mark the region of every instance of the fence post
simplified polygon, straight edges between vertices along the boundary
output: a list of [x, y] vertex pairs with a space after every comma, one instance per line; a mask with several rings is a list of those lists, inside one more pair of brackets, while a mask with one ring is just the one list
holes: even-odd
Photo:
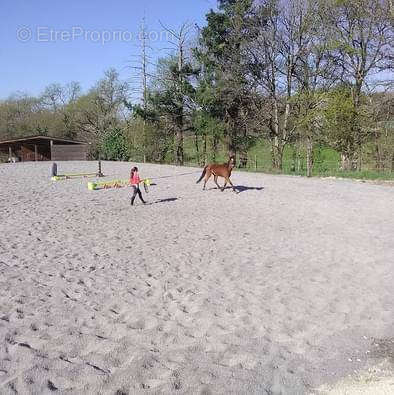
[[257, 173], [257, 154], [255, 154], [255, 170]]

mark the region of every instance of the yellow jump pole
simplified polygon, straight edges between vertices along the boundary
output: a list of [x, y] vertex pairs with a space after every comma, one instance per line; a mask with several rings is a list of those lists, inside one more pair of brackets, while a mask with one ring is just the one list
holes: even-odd
[[[88, 182], [88, 189], [91, 190], [107, 189], [114, 188], [118, 188], [128, 186], [130, 182], [129, 180], [110, 180], [112, 181], [92, 182]], [[146, 186], [150, 186], [151, 185], [151, 181], [150, 179], [146, 179], [142, 181]]]

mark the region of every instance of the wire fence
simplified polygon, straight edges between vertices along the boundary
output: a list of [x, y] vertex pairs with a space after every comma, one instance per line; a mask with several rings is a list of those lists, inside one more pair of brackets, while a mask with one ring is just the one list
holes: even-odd
[[[330, 160], [318, 157], [313, 161], [312, 176], [326, 177], [331, 176], [351, 178], [372, 179], [383, 179], [394, 180], [394, 162], [387, 160], [382, 167], [378, 168], [375, 164], [371, 162], [369, 157], [363, 157], [354, 170], [347, 170], [342, 168], [342, 164], [340, 160]], [[305, 176], [307, 175], [307, 162], [305, 157], [290, 158], [286, 156], [283, 160], [281, 169], [274, 168], [272, 164], [271, 157], [267, 155], [249, 154], [243, 166], [238, 159], [237, 166], [237, 170], [255, 172], [261, 172], [273, 174], [283, 174]], [[207, 163], [214, 162], [221, 163], [226, 161], [225, 155], [219, 155], [215, 161], [209, 158], [205, 161], [201, 160], [199, 161], [193, 156], [186, 155], [183, 166], [202, 168]], [[149, 161], [140, 154], [136, 154], [129, 160], [135, 162], [144, 163], [178, 165], [174, 159], [161, 161]]]
[[[394, 180], [394, 155], [389, 153], [377, 160], [376, 154], [366, 150], [360, 158], [359, 162], [354, 170], [347, 170], [343, 169], [339, 154], [330, 153], [326, 155], [317, 153], [314, 157], [312, 172], [312, 176], [318, 176], [322, 177], [331, 176], [351, 178], [370, 179], [381, 179]], [[284, 155], [281, 169], [274, 168], [272, 162], [270, 153], [266, 150], [265, 152], [260, 151], [248, 153], [247, 160], [242, 164], [238, 157], [237, 166], [237, 170], [245, 171], [271, 173], [272, 174], [286, 174], [303, 176], [307, 176], [307, 161], [304, 153], [294, 156], [290, 151]], [[206, 163], [213, 163], [211, 162], [224, 163], [228, 159], [226, 151], [222, 150], [214, 156], [212, 152], [207, 153], [207, 157], [204, 161], [202, 155], [198, 158], [194, 151], [185, 151], [184, 166], [200, 168]], [[164, 160], [150, 160], [139, 152], [132, 152], [129, 162], [178, 165], [176, 164], [174, 152], [169, 152]], [[0, 161], [6, 162], [6, 156], [0, 157]], [[331, 159], [335, 155], [337, 159]]]

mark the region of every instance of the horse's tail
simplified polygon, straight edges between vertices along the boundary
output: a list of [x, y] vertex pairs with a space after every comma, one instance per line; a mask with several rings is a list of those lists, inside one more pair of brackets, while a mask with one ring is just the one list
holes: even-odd
[[205, 166], [202, 173], [200, 177], [197, 181], [196, 183], [198, 184], [204, 177], [206, 173], [207, 167], [208, 166]]

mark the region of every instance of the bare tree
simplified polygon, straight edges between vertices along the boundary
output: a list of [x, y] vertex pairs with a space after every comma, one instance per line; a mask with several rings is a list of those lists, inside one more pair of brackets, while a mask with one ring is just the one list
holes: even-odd
[[105, 72], [104, 78], [97, 82], [95, 86], [89, 91], [87, 95], [80, 97], [76, 104], [78, 115], [78, 124], [80, 129], [91, 138], [99, 144], [101, 143], [106, 133], [110, 131], [120, 123], [121, 113], [128, 94], [128, 84], [119, 80], [119, 75], [115, 69], [110, 69]]
[[[136, 138], [133, 139], [134, 143], [133, 144], [135, 148], [142, 152], [144, 160], [146, 162], [147, 148], [147, 132], [148, 94], [148, 88], [151, 78], [153, 77], [149, 70], [152, 65], [151, 54], [152, 48], [149, 43], [149, 36], [147, 30], [145, 15], [141, 22], [139, 34], [139, 53], [133, 57], [131, 68], [133, 72], [130, 79], [132, 92], [137, 93], [140, 104], [137, 112], [140, 118], [142, 118], [142, 131], [141, 129], [142, 135], [140, 139], [141, 143], [141, 147], [138, 147], [139, 144], [136, 145]], [[126, 121], [129, 126], [136, 120], [127, 116]], [[136, 110], [135, 104], [128, 103], [128, 108]]]
[[255, 9], [254, 30], [255, 40], [251, 41], [249, 47], [251, 74], [255, 82], [257, 91], [265, 97], [265, 105], [269, 110], [261, 113], [262, 123], [268, 125], [268, 137], [271, 142], [272, 166], [276, 169], [282, 169], [283, 154], [285, 145], [292, 141], [295, 128], [291, 120], [292, 112], [292, 100], [295, 90], [295, 69], [299, 58], [303, 50], [303, 40], [298, 35], [296, 20], [299, 16], [295, 4], [274, 0], [263, 3]]
[[63, 125], [60, 130], [52, 131], [52, 133], [61, 133], [64, 137], [75, 138], [77, 133], [76, 117], [77, 119], [75, 104], [81, 94], [81, 87], [79, 83], [74, 81], [63, 86], [61, 84], [53, 83], [46, 87], [40, 98], [44, 107], [51, 111], [56, 116], [61, 118]]
[[293, 101], [297, 138], [304, 142], [306, 146], [306, 156], [307, 176], [311, 177], [314, 162], [313, 153], [314, 143], [322, 141], [321, 130], [321, 108], [325, 99], [324, 93], [336, 84], [337, 66], [329, 57], [329, 47], [325, 40], [326, 20], [320, 12], [318, 3], [311, 0], [294, 0], [291, 9], [291, 18], [286, 18], [286, 30], [293, 32], [289, 36], [296, 44], [298, 49], [293, 72], [295, 79], [296, 94]]

